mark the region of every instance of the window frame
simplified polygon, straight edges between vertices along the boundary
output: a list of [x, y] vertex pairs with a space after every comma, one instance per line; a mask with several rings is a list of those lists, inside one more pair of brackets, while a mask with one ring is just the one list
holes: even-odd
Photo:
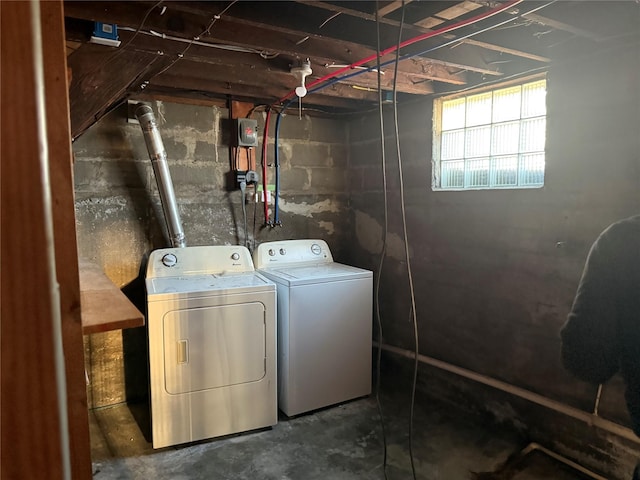
[[[546, 74], [539, 74], [489, 86], [470, 89], [459, 93], [447, 94], [435, 98], [433, 102], [432, 135], [432, 159], [431, 190], [435, 192], [521, 190], [541, 189], [545, 187], [546, 175], [546, 145], [548, 110], [545, 104], [545, 147], [543, 151], [545, 163], [543, 174], [542, 184], [528, 185], [515, 184], [502, 186], [492, 185], [491, 178], [496, 175], [496, 171], [491, 168], [492, 158], [491, 154], [487, 157], [474, 157], [470, 159], [463, 156], [459, 161], [465, 162], [462, 173], [466, 177], [468, 173], [466, 166], [466, 162], [485, 160], [490, 162], [488, 173], [490, 178], [488, 186], [464, 186], [464, 181], [462, 187], [442, 187], [441, 151], [442, 135], [442, 106], [445, 101], [468, 97], [527, 84], [541, 81], [545, 81], [545, 92], [548, 91], [548, 80]], [[505, 122], [494, 122], [492, 117], [491, 126]], [[517, 121], [520, 126], [523, 119], [520, 115]], [[516, 171], [516, 175], [520, 177], [521, 171], [519, 167]], [[526, 152], [517, 151], [518, 158]], [[469, 128], [475, 128], [464, 126], [464, 132]], [[545, 93], [545, 102], [547, 97]]]

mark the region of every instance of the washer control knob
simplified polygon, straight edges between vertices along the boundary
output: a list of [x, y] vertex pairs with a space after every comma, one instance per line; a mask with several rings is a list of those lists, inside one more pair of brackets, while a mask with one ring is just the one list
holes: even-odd
[[284, 248], [280, 248], [279, 252], [281, 255], [285, 255], [286, 254], [286, 250]]
[[169, 253], [164, 255], [161, 260], [162, 264], [167, 267], [174, 267], [177, 263], [177, 258], [175, 254], [173, 254]]
[[275, 255], [275, 251], [273, 249], [269, 249], [268, 253], [270, 256], [274, 256]]
[[320, 246], [319, 245], [314, 243], [311, 247], [311, 252], [316, 255], [320, 255], [322, 250]]
[[239, 260], [240, 256], [237, 252], [235, 252], [231, 255], [231, 259], [235, 261]]

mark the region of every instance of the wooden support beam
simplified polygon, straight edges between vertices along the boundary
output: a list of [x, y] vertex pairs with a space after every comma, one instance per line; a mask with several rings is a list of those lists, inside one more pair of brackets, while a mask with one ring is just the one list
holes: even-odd
[[549, 27], [571, 33], [577, 36], [587, 38], [596, 41], [602, 41], [604, 37], [596, 33], [579, 28], [563, 22], [551, 19], [536, 13], [522, 15], [524, 18]]
[[[374, 54], [375, 50], [355, 43], [318, 36], [313, 36], [301, 42], [306, 34], [300, 31], [236, 19], [225, 15], [212, 29], [210, 35], [203, 36], [201, 40], [213, 43], [225, 43], [259, 51], [266, 51], [293, 59], [310, 58], [313, 65], [349, 64], [360, 59]], [[71, 2], [67, 4], [67, 15], [77, 18], [110, 22], [136, 29], [145, 11], [139, 5], [136, 12], [134, 7], [127, 3], [125, 8], [117, 2]], [[188, 8], [190, 13], [194, 8], [184, 1], [177, 4], [171, 4], [165, 16], [173, 16], [170, 21], [157, 15], [149, 15], [144, 28], [188, 39], [202, 32], [202, 20], [206, 14], [202, 12], [198, 15], [180, 11]], [[421, 73], [422, 65], [436, 65], [429, 68], [433, 76], [447, 83], [461, 84], [465, 82], [465, 76], [452, 75], [439, 61], [434, 63], [424, 59], [416, 59], [420, 64], [413, 63], [401, 64], [399, 78]], [[182, 25], [182, 31], [171, 30], [170, 25]], [[492, 73], [493, 69], [482, 68], [482, 73]], [[221, 52], [217, 50], [207, 55], [215, 57]], [[414, 83], [407, 77], [406, 84]], [[195, 45], [188, 50], [196, 49]], [[121, 36], [126, 37], [123, 31]]]
[[92, 477], [88, 411], [84, 363], [84, 347], [81, 322], [74, 193], [67, 72], [63, 8], [61, 0], [40, 2], [43, 36], [43, 51], [46, 97], [47, 135], [50, 169], [49, 173], [53, 206], [53, 222], [57, 280], [59, 285], [60, 305], [67, 389], [67, 402], [71, 463], [71, 478], [76, 479], [88, 479]]
[[[190, 49], [184, 58], [171, 67], [169, 72], [174, 76], [180, 74], [185, 76], [225, 82], [238, 85], [270, 86], [276, 89], [284, 88], [283, 95], [297, 86], [297, 80], [289, 71], [288, 64], [286, 69], [282, 69], [270, 61], [253, 56], [246, 62], [238, 62], [238, 56], [247, 54], [235, 54], [231, 55], [227, 52], [222, 52], [214, 57], [201, 55], [194, 49]], [[439, 67], [407, 59], [411, 72], [398, 77], [397, 88], [399, 92], [423, 95], [433, 93], [433, 87], [423, 81], [441, 77]], [[339, 82], [338, 88], [326, 91], [328, 96], [339, 96], [345, 94], [343, 86], [348, 85], [377, 89], [377, 73], [369, 72]], [[307, 83], [335, 71], [333, 65], [312, 65], [314, 74], [307, 78]], [[383, 89], [389, 90], [393, 89], [393, 69], [389, 66], [383, 70], [381, 81]], [[449, 74], [447, 83], [464, 84], [460, 76]], [[137, 45], [128, 48], [151, 54], [157, 54], [152, 46], [147, 46], [141, 51]], [[347, 92], [347, 98], [357, 98]], [[358, 71], [353, 70], [343, 75]], [[207, 50], [204, 46], [198, 48]], [[152, 81], [153, 77], [146, 78]], [[166, 48], [163, 54], [167, 54]]]
[[412, 24], [426, 28], [431, 28], [444, 22], [450, 20], [452, 20], [482, 7], [484, 6], [471, 0], [466, 0], [420, 20], [414, 21]]
[[71, 129], [73, 139], [78, 137], [112, 108], [124, 99], [125, 92], [139, 90], [146, 78], [161, 70], [170, 63], [171, 59], [151, 54], [126, 50], [118, 50], [101, 45], [85, 44], [69, 56], [68, 63], [73, 72], [70, 94]]
[[[541, 55], [524, 50], [505, 48], [495, 44], [469, 39], [460, 40], [460, 45], [467, 45], [471, 47], [478, 47], [482, 49], [504, 53], [527, 59], [548, 62], [550, 60]], [[350, 9], [341, 5], [321, 1], [311, 0], [293, 0], [295, 2], [340, 13], [357, 18], [374, 22], [375, 20], [375, 15], [357, 10]], [[433, 26], [437, 26], [447, 20], [446, 18], [428, 16], [422, 21], [416, 23], [403, 25], [406, 31], [412, 31], [416, 34], [429, 32]], [[444, 11], [443, 15], [450, 16], [457, 12], [471, 11], [475, 10], [474, 5], [483, 6], [472, 1], [461, 2], [466, 6], [454, 6], [450, 12]], [[384, 18], [379, 19], [380, 24], [396, 27], [400, 27], [400, 21]], [[483, 72], [478, 69], [482, 66], [471, 64], [466, 66], [466, 70], [487, 74], [491, 74], [491, 72]], [[434, 61], [438, 61], [439, 57], [429, 53], [428, 60]], [[450, 51], [449, 55], [452, 63], [460, 63]], [[441, 37], [449, 40], [455, 38], [455, 34], [448, 34]], [[474, 55], [480, 55], [481, 51], [475, 50]], [[458, 18], [453, 16], [451, 19]], [[422, 2], [424, 5], [428, 2]]]
[[[77, 344], [76, 319], [78, 310], [77, 268], [74, 273], [75, 230], [71, 176], [64, 42], [59, 2], [44, 5], [37, 2], [0, 2], [1, 72], [1, 100], [2, 168], [0, 205], [2, 218], [1, 256], [2, 260], [1, 347], [1, 451], [2, 479], [43, 478], [54, 480], [65, 478], [91, 479], [87, 410], [78, 386], [84, 390], [84, 375], [77, 376], [83, 369], [81, 341]], [[79, 362], [59, 369], [58, 347], [63, 347], [66, 361]], [[68, 405], [59, 405], [59, 388], [66, 389]], [[69, 445], [63, 442], [66, 425], [71, 436]], [[55, 333], [61, 326], [62, 339]], [[62, 181], [61, 185], [49, 185], [54, 181]]]
[[[252, 83], [261, 86], [266, 79], [291, 89], [297, 87], [297, 80], [290, 72], [290, 62], [285, 58], [265, 59], [256, 54], [232, 52], [194, 44], [185, 54], [184, 58], [172, 68], [173, 72], [185, 61], [205, 64], [200, 66], [190, 64], [196, 75], [202, 75], [206, 72], [210, 73], [214, 79], [225, 80], [231, 83]], [[433, 90], [430, 85], [417, 83], [419, 80], [436, 79], [459, 85], [464, 84], [464, 76], [451, 74], [439, 65], [429, 64], [419, 59], [413, 59], [402, 63], [405, 70], [398, 75], [397, 89], [401, 92], [416, 94], [431, 94]], [[172, 58], [184, 50], [184, 44], [149, 36], [138, 37], [126, 48], [138, 51]], [[377, 80], [374, 72], [345, 80], [341, 83], [377, 89]], [[312, 64], [314, 75], [309, 77], [309, 81], [335, 71], [331, 64]], [[393, 80], [392, 74], [393, 70], [389, 65], [382, 79], [383, 89], [391, 89]], [[383, 57], [382, 61], [393, 60], [393, 55]], [[188, 70], [186, 75], [193, 75]], [[125, 35], [123, 40], [129, 37]]]
[[550, 57], [529, 53], [523, 56], [523, 51], [521, 50], [511, 48], [502, 46], [495, 43], [489, 43], [477, 41], [473, 39], [466, 39], [465, 43], [469, 45], [476, 45], [482, 48], [495, 51], [501, 53], [505, 53], [509, 55], [513, 55], [515, 57], [520, 57], [539, 62], [544, 63], [550, 63], [551, 61]]
[[[236, 99], [246, 101], [250, 99], [258, 103], [266, 103], [271, 104], [286, 94], [290, 90], [280, 87], [276, 88], [272, 86], [259, 86], [244, 84], [231, 84], [225, 81], [213, 80], [175, 75], [167, 73], [153, 79], [148, 88], [152, 90], [157, 87], [163, 87], [162, 93], [166, 94], [172, 90], [197, 93], [208, 92], [219, 97], [231, 96]], [[345, 100], [360, 101], [367, 100], [371, 102], [377, 101], [377, 93], [364, 91], [336, 84], [324, 90], [322, 95], [318, 94], [310, 94], [303, 99], [303, 104], [336, 107], [344, 107], [349, 104]]]
[[[403, 0], [393, 0], [386, 5], [378, 9], [378, 17], [384, 17], [390, 13], [397, 10], [402, 7]], [[411, 2], [411, 0], [404, 0], [405, 5]]]

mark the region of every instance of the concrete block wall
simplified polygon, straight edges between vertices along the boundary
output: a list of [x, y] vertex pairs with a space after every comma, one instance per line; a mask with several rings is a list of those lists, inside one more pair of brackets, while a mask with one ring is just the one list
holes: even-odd
[[[167, 246], [164, 221], [152, 167], [139, 125], [127, 122], [127, 108], [121, 107], [108, 114], [73, 143], [78, 245], [80, 255], [97, 263], [115, 284], [124, 289], [143, 312], [144, 295], [141, 269], [145, 255], [154, 249]], [[280, 207], [281, 228], [263, 228], [263, 204], [246, 203], [250, 246], [272, 240], [300, 238], [323, 238], [328, 242], [337, 259], [343, 259], [348, 236], [347, 194], [348, 164], [347, 130], [345, 121], [305, 117], [299, 119], [297, 114], [283, 117], [280, 133], [281, 190]], [[240, 190], [229, 188], [230, 167], [229, 148], [230, 128], [229, 111], [223, 108], [187, 105], [156, 101], [152, 104], [166, 151], [180, 213], [188, 245], [244, 244], [245, 238]], [[90, 379], [89, 394], [90, 406], [105, 406], [146, 395], [146, 346], [141, 332], [129, 330], [96, 334], [85, 337], [86, 364]], [[268, 141], [269, 184], [274, 184], [273, 149], [274, 116], [271, 123]], [[260, 144], [265, 115], [259, 111], [252, 116], [259, 121]]]
[[[553, 63], [549, 72], [545, 188], [526, 190], [435, 192], [431, 190], [432, 126], [433, 105], [429, 100], [402, 105], [400, 112], [400, 136], [409, 247], [416, 297], [420, 353], [512, 384], [589, 412], [593, 409], [597, 387], [575, 380], [561, 366], [559, 332], [569, 311], [589, 247], [599, 233], [612, 222], [640, 212], [640, 59], [635, 48], [625, 48]], [[378, 271], [384, 230], [381, 155], [378, 116], [370, 114], [349, 123], [353, 239], [351, 258], [368, 268]], [[386, 343], [413, 351], [414, 343], [398, 184], [399, 180], [390, 107], [385, 113], [387, 178], [389, 210], [386, 254], [380, 285], [380, 305]], [[603, 441], [582, 436], [571, 436], [566, 429], [556, 435], [548, 429], [541, 439], [562, 447], [567, 454], [597, 468], [609, 470], [613, 478], [630, 478], [630, 457], [639, 451], [609, 439]], [[605, 385], [599, 412], [604, 417], [628, 426], [620, 378]], [[460, 380], [446, 377], [447, 387], [434, 389], [457, 404], [476, 404], [488, 399], [465, 382], [464, 396], [455, 396]], [[517, 418], [535, 432], [541, 417], [525, 413]], [[412, 361], [404, 361], [406, 368], [412, 368]]]

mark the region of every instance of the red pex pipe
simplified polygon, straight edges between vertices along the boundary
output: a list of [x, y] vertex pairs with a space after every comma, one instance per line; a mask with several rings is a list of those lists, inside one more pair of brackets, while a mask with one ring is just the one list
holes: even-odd
[[[445, 27], [439, 28], [404, 41], [399, 44], [394, 45], [379, 53], [380, 58], [394, 52], [398, 49], [460, 28], [490, 17], [502, 12], [522, 2], [524, 0], [511, 0], [495, 8], [466, 20], [460, 21]], [[376, 59], [379, 54], [375, 53], [350, 65], [339, 69], [329, 74], [317, 79], [306, 85], [306, 88], [309, 89], [321, 83], [337, 76], [356, 67], [364, 64]], [[294, 89], [276, 103], [282, 103], [295, 95], [295, 90]]]
[[269, 218], [267, 196], [267, 143], [268, 131], [270, 120], [271, 114], [271, 110], [272, 109], [268, 108], [264, 128], [263, 137], [262, 160], [262, 172], [263, 194], [264, 211], [265, 225], [269, 225]]

